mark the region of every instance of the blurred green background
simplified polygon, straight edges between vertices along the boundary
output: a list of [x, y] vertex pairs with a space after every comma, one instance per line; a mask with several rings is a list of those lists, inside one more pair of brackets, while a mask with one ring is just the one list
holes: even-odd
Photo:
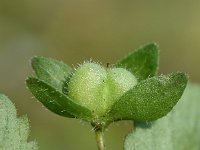
[[[108, 62], [114, 63], [117, 59], [143, 44], [153, 41], [157, 42], [160, 46], [161, 51], [160, 72], [165, 74], [175, 71], [183, 71], [188, 73], [192, 82], [200, 82], [200, 71], [199, 67], [200, 61], [200, 0], [195, 0], [191, 1], [187, 0], [167, 0], [169, 1], [159, 0], [144, 1], [142, 0], [129, 0], [125, 1], [115, 0], [103, 0], [99, 1], [95, 0], [56, 0], [37, 0], [33, 1], [29, 0], [0, 0], [0, 91], [10, 97], [17, 107], [19, 115], [27, 114], [31, 122], [31, 135], [30, 139], [37, 139], [41, 150], [77, 150], [81, 149], [86, 150], [91, 150], [96, 149], [96, 145], [93, 132], [87, 123], [72, 119], [68, 119], [57, 116], [43, 108], [42, 105], [35, 100], [27, 89], [24, 82], [26, 77], [32, 72], [30, 65], [30, 58], [36, 55], [46, 56], [62, 60], [68, 64], [75, 66], [85, 60], [92, 58], [105, 64]], [[122, 122], [111, 125], [106, 133], [106, 142], [108, 150], [121, 150], [123, 145], [123, 140], [126, 134], [130, 131], [131, 127], [130, 122]]]

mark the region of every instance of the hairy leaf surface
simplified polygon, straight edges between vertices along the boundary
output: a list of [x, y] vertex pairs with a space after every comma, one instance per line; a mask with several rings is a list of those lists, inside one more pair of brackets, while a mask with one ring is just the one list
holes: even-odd
[[145, 128], [138, 128], [127, 136], [125, 143], [125, 150], [200, 150], [200, 108], [199, 110], [200, 102], [200, 86], [194, 85], [188, 85], [181, 99], [175, 107], [173, 111], [169, 113], [166, 117], [160, 119], [153, 124], [151, 128], [143, 129]]
[[37, 144], [35, 141], [29, 142], [27, 142], [27, 140], [29, 133], [29, 127], [28, 118], [25, 116], [24, 116], [17, 118], [16, 110], [13, 104], [12, 103], [5, 95], [1, 94], [0, 95], [0, 149], [3, 150], [37, 150], [38, 148]]
[[166, 115], [175, 105], [181, 97], [187, 83], [187, 77], [185, 74], [181, 73], [173, 73], [169, 75], [164, 75], [157, 77], [153, 77], [146, 80], [142, 81], [139, 83], [126, 93], [114, 104], [109, 113], [110, 116], [113, 117], [113, 120], [117, 120], [124, 119], [138, 121], [152, 121], [162, 117]]

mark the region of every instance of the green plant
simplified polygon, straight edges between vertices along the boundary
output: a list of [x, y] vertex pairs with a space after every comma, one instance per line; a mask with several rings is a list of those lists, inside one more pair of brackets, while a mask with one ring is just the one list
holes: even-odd
[[179, 72], [166, 75], [157, 76], [158, 61], [159, 55], [158, 47], [154, 42], [141, 47], [120, 60], [115, 64], [104, 67], [94, 62], [87, 62], [75, 69], [73, 69], [62, 62], [50, 58], [40, 57], [34, 57], [32, 60], [32, 65], [36, 75], [28, 78], [26, 81], [28, 87], [34, 96], [50, 110], [55, 113], [61, 116], [81, 119], [90, 122], [95, 131], [99, 150], [104, 150], [103, 134], [104, 130], [110, 123], [121, 120], [133, 120], [135, 124], [153, 121], [165, 116], [176, 104], [182, 95], [187, 83], [187, 76], [183, 73]]
[[35, 141], [31, 142], [27, 142], [27, 140], [29, 133], [29, 127], [28, 120], [27, 116], [24, 116], [17, 118], [16, 110], [14, 106], [10, 100], [5, 95], [1, 94], [0, 95], [0, 149], [3, 150], [37, 150], [38, 148], [37, 144]]

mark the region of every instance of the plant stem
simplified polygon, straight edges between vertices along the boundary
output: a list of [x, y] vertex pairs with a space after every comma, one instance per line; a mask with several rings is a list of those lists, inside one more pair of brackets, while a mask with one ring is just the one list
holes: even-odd
[[105, 150], [104, 139], [104, 135], [103, 130], [99, 129], [97, 129], [96, 131], [95, 129], [96, 138], [98, 149], [99, 150]]

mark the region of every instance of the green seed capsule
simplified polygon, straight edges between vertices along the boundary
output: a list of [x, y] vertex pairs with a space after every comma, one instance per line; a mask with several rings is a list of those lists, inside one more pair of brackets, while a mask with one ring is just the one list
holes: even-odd
[[85, 63], [78, 68], [72, 76], [68, 85], [68, 95], [75, 101], [81, 105], [86, 107], [92, 111], [96, 116], [100, 116], [104, 114], [106, 110], [107, 110], [112, 106], [115, 101], [127, 91], [137, 84], [137, 80], [136, 80], [135, 76], [125, 69], [121, 68], [108, 68], [106, 69], [100, 65], [95, 63]]

